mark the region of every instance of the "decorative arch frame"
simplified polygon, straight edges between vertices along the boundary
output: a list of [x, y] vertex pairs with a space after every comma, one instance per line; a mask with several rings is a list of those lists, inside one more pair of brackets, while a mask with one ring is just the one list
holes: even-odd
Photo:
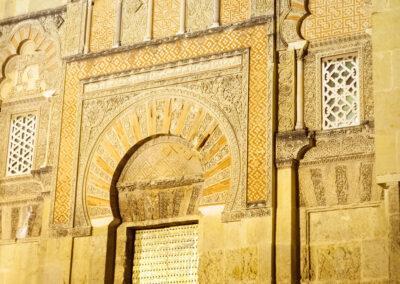
[[[0, 77], [0, 86], [7, 79], [6, 68], [9, 62], [21, 54], [21, 50], [26, 42], [31, 42], [34, 46], [36, 51], [42, 51], [44, 54], [44, 61], [45, 63], [44, 68], [48, 70], [62, 66], [60, 41], [52, 34], [46, 31], [39, 21], [35, 20], [27, 20], [16, 25], [0, 44], [0, 64], [1, 68]], [[56, 89], [60, 89], [60, 83], [58, 79], [49, 87]], [[5, 99], [1, 95], [0, 100]], [[53, 76], [58, 78], [62, 76]]]
[[[246, 208], [247, 159], [247, 144], [245, 137], [237, 137], [233, 127], [228, 117], [220, 107], [210, 102], [205, 98], [206, 94], [201, 94], [195, 91], [184, 88], [163, 87], [138, 93], [123, 103], [98, 126], [99, 131], [94, 141], [85, 146], [87, 150], [84, 160], [78, 162], [78, 166], [82, 166], [80, 175], [78, 172], [78, 197], [77, 195], [78, 210], [74, 213], [84, 218], [84, 226], [91, 228], [93, 224], [93, 220], [89, 216], [87, 200], [87, 188], [86, 184], [91, 163], [108, 130], [119, 124], [120, 119], [123, 115], [128, 113], [141, 104], [154, 100], [165, 99], [179, 99], [191, 102], [200, 108], [204, 108], [216, 122], [223, 132], [229, 142], [229, 148], [232, 158], [232, 173], [234, 182], [227, 192], [224, 209], [226, 213], [241, 211]], [[109, 205], [112, 211], [112, 219], [108, 226], [106, 266], [105, 276], [108, 281], [112, 282], [114, 278], [117, 248], [118, 228], [122, 222], [121, 213], [119, 209], [119, 205], [117, 184], [120, 178], [121, 173], [132, 156], [143, 144], [162, 134], [155, 132], [142, 138], [131, 145], [120, 158], [113, 170], [109, 186]], [[163, 222], [161, 218], [159, 222]]]
[[[229, 120], [219, 107], [206, 102], [195, 92], [191, 90], [179, 88], [163, 88], [156, 90], [148, 91], [135, 95], [134, 101], [130, 100], [128, 103], [124, 104], [116, 111], [116, 115], [102, 123], [100, 127], [101, 131], [94, 142], [88, 145], [89, 153], [81, 165], [84, 165], [82, 181], [79, 185], [82, 189], [81, 201], [86, 225], [91, 227], [94, 219], [89, 215], [88, 196], [88, 179], [96, 156], [100, 147], [106, 145], [110, 146], [107, 136], [112, 132], [117, 128], [121, 129], [122, 122], [123, 117], [132, 113], [137, 106], [147, 104], [161, 100], [182, 100], [183, 104], [188, 103], [200, 109], [208, 110], [206, 113], [214, 120], [217, 126], [222, 132], [228, 145], [231, 158], [231, 176], [232, 182], [227, 193], [227, 197], [225, 203], [225, 212], [244, 209], [246, 205], [245, 194], [245, 189], [247, 177], [247, 170], [246, 163], [247, 156], [240, 152], [239, 140]], [[120, 220], [121, 215], [118, 211], [118, 204], [116, 188], [116, 184], [125, 165], [136, 150], [144, 143], [157, 136], [170, 134], [172, 133], [158, 132], [156, 128], [151, 134], [145, 136], [126, 147], [124, 152], [116, 162], [111, 171], [109, 170], [110, 178], [108, 179], [110, 192], [109, 196], [110, 200], [105, 199], [104, 202], [110, 202], [110, 206], [117, 210], [111, 209], [114, 220]]]

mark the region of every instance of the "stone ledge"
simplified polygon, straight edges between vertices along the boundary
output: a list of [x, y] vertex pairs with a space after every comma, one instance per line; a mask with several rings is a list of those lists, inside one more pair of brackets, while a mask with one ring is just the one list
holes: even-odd
[[34, 12], [13, 17], [0, 20], [0, 26], [9, 25], [17, 23], [26, 20], [30, 20], [42, 17], [61, 13], [66, 12], [67, 8], [67, 5], [63, 5], [63, 6], [55, 8], [48, 9]]

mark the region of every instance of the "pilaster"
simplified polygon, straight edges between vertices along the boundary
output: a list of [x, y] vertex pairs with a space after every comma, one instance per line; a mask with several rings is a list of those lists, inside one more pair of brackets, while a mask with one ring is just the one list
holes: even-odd
[[294, 131], [279, 133], [276, 140], [277, 148], [276, 156], [277, 172], [277, 197], [276, 226], [276, 281], [279, 283], [291, 283], [300, 281], [300, 254], [299, 250], [300, 246], [299, 228], [298, 179], [298, 166], [299, 162], [307, 151], [315, 145], [314, 133], [310, 133], [304, 130], [300, 131]]

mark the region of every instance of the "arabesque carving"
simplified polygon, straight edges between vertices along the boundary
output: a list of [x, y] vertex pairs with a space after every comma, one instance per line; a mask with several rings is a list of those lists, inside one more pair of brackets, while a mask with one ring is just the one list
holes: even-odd
[[[83, 118], [80, 159], [79, 167], [87, 169], [78, 176], [78, 186], [84, 186], [86, 197], [82, 196], [86, 201], [91, 219], [111, 217], [108, 193], [114, 172], [122, 158], [135, 145], [159, 135], [171, 135], [180, 137], [189, 143], [190, 147], [201, 154], [204, 179], [203, 186], [198, 198], [200, 204], [224, 204], [227, 211], [235, 210], [239, 211], [245, 209], [246, 167], [246, 155], [239, 154], [247, 151], [247, 129], [247, 79], [242, 72], [247, 69], [247, 58], [240, 52], [233, 57], [241, 60], [225, 61], [228, 68], [214, 71], [214, 60], [201, 60], [195, 64], [207, 66], [209, 71], [204, 73], [198, 68], [191, 68], [193, 73], [179, 79], [168, 77], [184, 69], [186, 64], [181, 67], [169, 67], [171, 71], [159, 73], [156, 69], [150, 72], [153, 77], [164, 76], [162, 81], [151, 81], [151, 87], [145, 80], [142, 86], [134, 88], [120, 88], [115, 92], [112, 82], [119, 82], [118, 76], [114, 78], [104, 78], [110, 82], [101, 84], [94, 80], [86, 82], [84, 90], [97, 90], [91, 94], [83, 102], [82, 114]], [[78, 205], [77, 212], [76, 225], [86, 223], [83, 210]], [[130, 77], [125, 75], [123, 80], [138, 80], [140, 77]], [[164, 87], [165, 83], [174, 82], [175, 88]], [[98, 88], [103, 89], [102, 95], [98, 97]], [[235, 125], [235, 132], [230, 126]]]
[[278, 130], [281, 132], [289, 131], [294, 129], [296, 120], [295, 87], [295, 70], [294, 70], [296, 62], [295, 56], [295, 52], [291, 50], [279, 52], [279, 69], [278, 73], [279, 91], [278, 101], [279, 99], [278, 110]]
[[307, 151], [312, 148], [315, 144], [315, 133], [306, 131], [291, 131], [287, 132], [282, 132], [277, 134], [276, 143], [276, 162], [278, 168], [283, 167], [291, 166], [293, 162], [297, 162], [301, 160]]

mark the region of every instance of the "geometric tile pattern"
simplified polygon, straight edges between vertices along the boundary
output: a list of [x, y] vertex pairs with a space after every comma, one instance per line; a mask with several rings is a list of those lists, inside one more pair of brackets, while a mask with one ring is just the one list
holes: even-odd
[[164, 228], [135, 231], [133, 268], [132, 283], [182, 283], [198, 283], [197, 271], [199, 262], [198, 255], [198, 224], [190, 225], [175, 226]]
[[113, 40], [116, 14], [115, 15], [116, 0], [96, 0], [94, 2], [92, 16], [92, 21], [90, 39], [90, 51], [93, 52], [99, 51], [111, 48], [113, 44]]
[[360, 34], [364, 34], [366, 29], [371, 27], [370, 17], [371, 11], [371, 0], [310, 0], [309, 8], [311, 15], [306, 18], [302, 27], [302, 33], [305, 39], [310, 40], [321, 40], [330, 38], [346, 36]]
[[227, 52], [250, 47], [249, 94], [248, 171], [247, 201], [267, 200], [265, 194], [267, 186], [267, 168], [271, 166], [266, 158], [266, 145], [272, 141], [267, 141], [267, 134], [272, 130], [267, 128], [268, 122], [272, 118], [267, 101], [267, 40], [265, 24], [256, 26], [227, 31], [173, 42], [159, 45], [152, 45], [110, 55], [72, 62], [67, 65], [61, 136], [59, 165], [54, 213], [54, 222], [59, 223], [68, 223], [71, 219], [71, 213], [72, 193], [75, 188], [71, 178], [74, 174], [74, 144], [77, 138], [75, 133], [78, 126], [77, 115], [77, 106], [78, 98], [82, 91], [79, 81], [85, 78], [130, 70], [134, 68], [144, 68], [176, 61], [205, 56], [210, 54]]
[[330, 129], [351, 126], [358, 125], [360, 121], [360, 107], [358, 71], [358, 63], [357, 56], [353, 54], [349, 55], [346, 55], [322, 59], [322, 69], [323, 115], [323, 129]]
[[26, 115], [19, 115], [12, 119], [10, 130], [10, 138], [8, 151], [7, 166], [7, 175], [10, 176], [25, 174], [29, 174], [31, 170], [33, 165], [34, 149], [36, 130], [36, 116], [32, 114], [28, 114]]
[[186, 29], [190, 32], [199, 30], [203, 30], [207, 28], [212, 25], [213, 9], [213, 0], [187, 0], [186, 19]]
[[220, 9], [220, 21], [222, 25], [226, 25], [227, 24], [240, 22], [246, 20], [250, 18], [250, 1], [248, 0], [221, 0]]
[[160, 1], [154, 1], [153, 24], [153, 30], [154, 38], [160, 38], [175, 35], [179, 30], [180, 4], [180, 0], [164, 0]]

